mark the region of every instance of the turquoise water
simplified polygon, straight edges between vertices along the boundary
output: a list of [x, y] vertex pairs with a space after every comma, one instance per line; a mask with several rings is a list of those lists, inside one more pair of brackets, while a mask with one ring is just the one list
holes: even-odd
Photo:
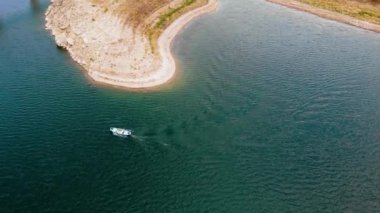
[[[99, 87], [88, 81], [83, 70], [72, 61], [66, 52], [56, 48], [52, 39], [43, 27], [43, 14], [48, 2], [11, 1], [0, 4], [0, 212], [380, 212], [380, 35], [337, 23], [261, 1], [226, 1], [221, 1], [219, 12], [195, 20], [174, 41], [173, 50], [182, 71], [175, 83], [160, 90], [137, 92]], [[133, 128], [137, 136], [133, 139], [121, 139], [113, 136], [107, 131], [110, 126]]]

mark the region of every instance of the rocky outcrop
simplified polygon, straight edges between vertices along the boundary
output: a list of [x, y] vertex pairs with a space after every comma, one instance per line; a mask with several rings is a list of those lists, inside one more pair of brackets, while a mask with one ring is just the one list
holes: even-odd
[[114, 85], [132, 88], [139, 88], [155, 86], [166, 82], [174, 75], [175, 67], [174, 60], [170, 53], [170, 43], [173, 38], [183, 26], [193, 18], [216, 8], [216, 0], [210, 0], [208, 5], [196, 9], [180, 17], [183, 21], [176, 20], [177, 24], [173, 24], [166, 29], [159, 39], [159, 54], [154, 54], [151, 47], [149, 39], [139, 28], [129, 26], [126, 20], [129, 17], [123, 17], [112, 12], [116, 10], [117, 5], [112, 4], [113, 0], [105, 7], [94, 4], [89, 0], [53, 0], [46, 13], [46, 27], [54, 35], [57, 45], [68, 50], [73, 59], [83, 66], [87, 70], [90, 77], [95, 80], [101, 82]]
[[121, 18], [102, 8], [92, 4], [86, 0], [54, 0], [46, 13], [46, 25], [55, 37], [57, 45], [68, 50], [75, 61], [79, 63], [88, 71], [90, 76], [92, 76], [97, 73], [102, 73], [110, 78], [114, 77], [128, 79], [136, 79], [148, 75], [158, 67], [160, 62], [158, 57], [152, 53], [149, 41], [142, 33], [128, 26]]

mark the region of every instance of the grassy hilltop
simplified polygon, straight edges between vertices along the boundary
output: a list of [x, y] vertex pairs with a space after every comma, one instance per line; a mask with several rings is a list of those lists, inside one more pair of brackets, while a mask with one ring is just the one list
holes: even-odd
[[[170, 23], [183, 14], [191, 10], [204, 5], [208, 3], [208, 0], [135, 0], [90, 0], [93, 4], [104, 8], [104, 12], [111, 12], [125, 19], [126, 23], [141, 30], [149, 36], [153, 49], [156, 47], [157, 38], [161, 33]], [[158, 14], [154, 14], [159, 10], [163, 10]], [[152, 19], [151, 21], [147, 23], [147, 19]]]
[[94, 4], [103, 7], [105, 11], [110, 11], [117, 15], [121, 17], [125, 17], [125, 20], [127, 23], [137, 27], [141, 26], [145, 23], [146, 19], [150, 17], [158, 10], [169, 5], [173, 5], [165, 10], [156, 17], [155, 18], [159, 19], [156, 25], [154, 26], [149, 25], [150, 28], [159, 27], [164, 27], [172, 21], [178, 16], [190, 10], [203, 5], [209, 1], [207, 0], [137, 0], [89, 0]]
[[112, 10], [112, 12], [118, 15], [127, 17], [129, 23], [138, 24], [142, 22], [154, 12], [160, 8], [172, 2], [172, 0], [138, 0], [140, 1], [132, 0], [89, 0], [94, 4], [102, 6], [106, 10]]

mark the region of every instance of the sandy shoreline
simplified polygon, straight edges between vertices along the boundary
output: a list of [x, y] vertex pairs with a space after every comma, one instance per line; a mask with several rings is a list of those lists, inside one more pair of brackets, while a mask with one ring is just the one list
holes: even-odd
[[364, 21], [345, 15], [335, 12], [323, 9], [317, 8], [313, 6], [300, 2], [293, 0], [266, 0], [269, 2], [277, 4], [284, 6], [313, 14], [323, 18], [343, 23], [354, 26], [371, 31], [380, 33], [380, 25]]
[[136, 89], [150, 88], [162, 85], [170, 81], [175, 75], [176, 69], [176, 65], [175, 60], [171, 52], [171, 45], [173, 40], [176, 36], [189, 22], [198, 17], [202, 15], [216, 10], [218, 5], [217, 0], [209, 0], [208, 4], [201, 7], [195, 9], [186, 13], [177, 19], [167, 27], [164, 31], [160, 36], [158, 40], [159, 53], [161, 60], [161, 66], [155, 72], [150, 75], [140, 78], [128, 79], [114, 75], [109, 75], [96, 71], [89, 71], [88, 73], [91, 78], [96, 81], [105, 84], [121, 87]]

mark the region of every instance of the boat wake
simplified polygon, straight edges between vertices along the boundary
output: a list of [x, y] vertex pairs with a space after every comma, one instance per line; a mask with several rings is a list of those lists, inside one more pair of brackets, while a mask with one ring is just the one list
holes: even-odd
[[133, 139], [140, 141], [144, 141], [144, 137], [143, 136], [131, 135], [130, 137]]

